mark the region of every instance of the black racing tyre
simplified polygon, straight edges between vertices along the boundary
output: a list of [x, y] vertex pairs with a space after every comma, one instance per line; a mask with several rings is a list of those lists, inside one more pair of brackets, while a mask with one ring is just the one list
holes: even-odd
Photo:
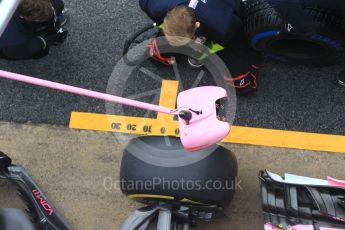
[[[120, 173], [121, 189], [128, 197], [144, 203], [150, 203], [162, 200], [166, 202], [181, 203], [199, 206], [215, 206], [225, 208], [230, 204], [234, 195], [236, 189], [237, 171], [237, 160], [234, 154], [229, 150], [221, 146], [216, 145], [207, 149], [195, 152], [187, 152], [183, 147], [179, 138], [169, 137], [169, 145], [167, 145], [164, 137], [156, 137], [144, 136], [132, 140], [124, 151], [122, 160]], [[195, 156], [200, 155], [205, 157], [190, 164], [172, 167], [164, 167], [146, 162], [136, 156], [143, 154], [149, 150], [151, 154], [151, 162], [162, 161], [162, 164], [172, 162], [179, 158], [182, 161], [189, 161], [191, 156]]]
[[12, 161], [11, 158], [2, 152], [0, 150], [0, 170], [8, 171], [7, 170], [7, 168], [11, 165]]
[[36, 229], [30, 218], [27, 214], [22, 211], [18, 209], [7, 208], [4, 208], [0, 209], [0, 218], [1, 220], [0, 225], [2, 230], [15, 230], [22, 229], [32, 230]]
[[307, 64], [326, 65], [338, 63], [345, 60], [345, 43], [344, 22], [343, 15], [337, 12], [327, 9], [309, 6], [304, 9], [313, 19], [315, 23], [316, 31], [313, 35], [299, 35], [294, 33], [282, 32], [286, 22], [283, 21], [278, 14], [269, 4], [266, 0], [248, 0], [245, 9], [245, 31], [253, 48], [272, 58], [277, 60], [294, 64]]

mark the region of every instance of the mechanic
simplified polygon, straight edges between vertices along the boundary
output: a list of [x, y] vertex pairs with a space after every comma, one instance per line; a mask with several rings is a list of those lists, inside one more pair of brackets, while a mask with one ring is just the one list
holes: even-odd
[[[259, 57], [257, 53], [248, 45], [244, 36], [243, 25], [241, 17], [242, 12], [242, 0], [139, 0], [140, 7], [150, 18], [158, 24], [163, 24], [163, 32], [167, 40], [171, 46], [176, 47], [182, 46], [187, 44], [194, 40], [197, 43], [204, 44], [208, 41], [216, 42], [226, 48], [222, 51], [217, 53], [227, 65], [234, 78], [226, 78], [230, 85], [235, 85], [236, 89], [239, 94], [246, 94], [256, 90], [256, 76], [258, 72]], [[193, 67], [201, 67], [202, 63], [196, 58], [188, 57], [188, 63]]]
[[62, 28], [68, 20], [63, 13], [64, 9], [64, 4], [62, 0], [23, 0], [19, 5], [14, 15], [10, 21], [2, 36], [0, 38], [0, 57], [11, 60], [28, 59], [37, 59], [46, 56], [49, 52], [50, 46], [62, 44], [67, 37], [68, 31]]
[[[205, 37], [210, 40], [217, 42], [225, 46], [230, 43], [231, 39], [238, 33], [242, 32], [242, 21], [239, 16], [241, 5], [241, 0], [191, 0], [139, 0], [140, 8], [154, 21], [159, 24], [163, 24], [163, 30], [170, 44], [174, 46], [180, 46], [185, 44], [199, 36]], [[175, 36], [181, 37], [179, 39], [175, 37]]]
[[[315, 27], [314, 22], [312, 17], [306, 13], [303, 9], [306, 6], [316, 6], [324, 8], [333, 10], [339, 12], [343, 17], [343, 21], [344, 33], [345, 31], [345, 0], [268, 0], [269, 4], [277, 11], [284, 20], [288, 22], [286, 29], [290, 32], [294, 32], [300, 34], [309, 35], [315, 33]], [[345, 86], [345, 69], [338, 75], [338, 83], [343, 86]]]

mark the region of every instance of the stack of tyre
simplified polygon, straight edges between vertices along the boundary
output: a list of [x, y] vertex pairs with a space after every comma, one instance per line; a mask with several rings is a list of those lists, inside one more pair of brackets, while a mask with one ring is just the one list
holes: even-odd
[[255, 49], [272, 58], [284, 62], [296, 64], [307, 64], [326, 65], [344, 62], [345, 58], [345, 25], [343, 17], [345, 12], [338, 12], [313, 6], [309, 6], [304, 9], [308, 14], [312, 16], [316, 26], [316, 33], [308, 35], [299, 35], [291, 31], [287, 27], [288, 23], [281, 19], [277, 12], [272, 8], [266, 0], [247, 0], [245, 12], [245, 30], [251, 44]]

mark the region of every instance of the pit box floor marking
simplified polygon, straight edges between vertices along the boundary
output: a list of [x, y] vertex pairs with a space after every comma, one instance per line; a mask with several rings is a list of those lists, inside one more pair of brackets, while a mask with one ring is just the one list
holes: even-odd
[[[290, 131], [236, 126], [232, 126], [230, 134], [222, 141], [232, 143], [264, 146], [299, 149], [318, 151], [345, 153], [345, 136]], [[72, 112], [69, 127], [73, 129], [77, 129], [101, 131], [111, 132], [126, 133], [138, 135], [167, 136], [179, 136], [178, 122], [170, 115], [158, 113], [156, 118], [147, 118], [123, 116], [101, 114], [78, 112]], [[159, 105], [175, 109], [178, 90], [178, 81], [163, 80], [162, 84]]]

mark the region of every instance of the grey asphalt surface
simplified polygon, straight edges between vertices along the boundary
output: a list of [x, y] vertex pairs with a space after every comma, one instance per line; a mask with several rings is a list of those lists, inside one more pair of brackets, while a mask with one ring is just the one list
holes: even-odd
[[[68, 0], [66, 4], [70, 21], [68, 26], [70, 34], [66, 42], [60, 47], [52, 48], [50, 55], [40, 60], [36, 60], [12, 62], [0, 60], [0, 69], [39, 77], [103, 92], [106, 91], [108, 79], [115, 65], [120, 58], [124, 41], [128, 35], [150, 22], [146, 15], [140, 11], [137, 1], [120, 0], [116, 1], [106, 0], [100, 1], [82, 0]], [[292, 130], [324, 133], [345, 134], [344, 124], [345, 120], [344, 112], [345, 108], [345, 89], [337, 85], [335, 81], [337, 73], [341, 70], [341, 66], [319, 67], [293, 66], [265, 60], [259, 78], [259, 90], [256, 94], [238, 99], [237, 113], [235, 124], [245, 126]], [[79, 111], [105, 113], [104, 102], [19, 83], [6, 80], [0, 80], [0, 119], [22, 123], [43, 123], [63, 125], [68, 124], [71, 111]], [[149, 79], [143, 78], [128, 85], [130, 91], [143, 91], [152, 89], [152, 83]], [[140, 116], [140, 112], [134, 115]]]

